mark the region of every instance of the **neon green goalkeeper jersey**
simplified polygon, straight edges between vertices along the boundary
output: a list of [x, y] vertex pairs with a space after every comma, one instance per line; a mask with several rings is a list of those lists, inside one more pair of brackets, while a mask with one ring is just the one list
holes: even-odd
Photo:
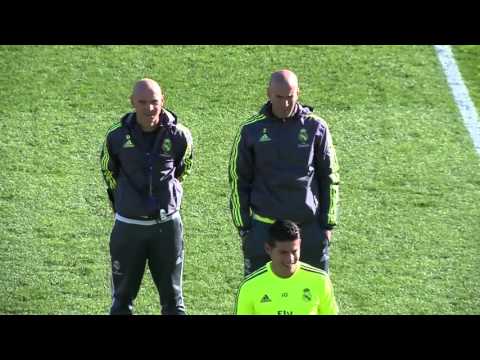
[[315, 315], [319, 314], [334, 315], [338, 313], [338, 309], [329, 275], [324, 271], [301, 262], [294, 274], [288, 278], [281, 278], [272, 272], [271, 261], [245, 278], [241, 284], [237, 295], [235, 313], [239, 315]]

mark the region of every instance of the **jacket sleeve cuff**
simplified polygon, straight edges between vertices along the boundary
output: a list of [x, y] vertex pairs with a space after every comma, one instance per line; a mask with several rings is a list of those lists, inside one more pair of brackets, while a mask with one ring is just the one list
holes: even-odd
[[335, 224], [327, 223], [326, 219], [323, 218], [325, 217], [320, 217], [319, 224], [320, 222], [320, 226], [324, 229], [331, 230], [337, 225]]

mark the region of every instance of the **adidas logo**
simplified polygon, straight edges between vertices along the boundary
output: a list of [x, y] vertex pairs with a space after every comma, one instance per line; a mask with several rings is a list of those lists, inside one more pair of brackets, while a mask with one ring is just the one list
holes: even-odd
[[129, 138], [123, 145], [123, 148], [133, 148], [134, 146], [134, 145]]
[[262, 298], [260, 302], [262, 303], [271, 302], [271, 300], [266, 293]]
[[265, 133], [264, 133], [259, 140], [259, 142], [264, 142], [271, 141], [271, 138]]

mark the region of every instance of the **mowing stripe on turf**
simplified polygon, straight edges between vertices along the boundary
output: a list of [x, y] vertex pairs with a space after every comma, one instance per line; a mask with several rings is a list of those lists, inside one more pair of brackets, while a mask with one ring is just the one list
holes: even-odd
[[476, 151], [480, 156], [480, 128], [478, 114], [469, 94], [468, 90], [464, 83], [463, 79], [457, 65], [451, 48], [449, 45], [434, 45], [435, 49], [440, 62], [442, 66], [456, 103], [462, 116], [466, 127], [469, 132], [474, 144]]

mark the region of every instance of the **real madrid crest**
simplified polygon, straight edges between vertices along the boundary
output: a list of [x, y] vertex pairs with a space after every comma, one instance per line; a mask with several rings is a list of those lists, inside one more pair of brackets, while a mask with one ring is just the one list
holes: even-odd
[[168, 138], [167, 138], [163, 141], [162, 148], [163, 152], [167, 153], [171, 153], [170, 152], [172, 148], [172, 143], [170, 139]]
[[308, 140], [308, 133], [306, 129], [304, 128], [302, 128], [299, 132], [298, 137], [298, 141], [299, 139], [300, 144], [306, 144]]

